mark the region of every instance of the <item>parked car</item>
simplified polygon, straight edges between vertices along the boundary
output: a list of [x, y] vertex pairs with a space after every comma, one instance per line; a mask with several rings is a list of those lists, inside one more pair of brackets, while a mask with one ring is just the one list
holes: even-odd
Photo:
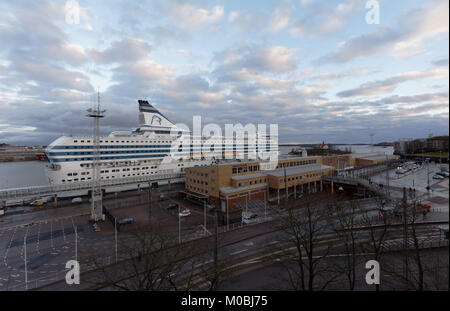
[[173, 209], [178, 208], [178, 204], [177, 203], [173, 203], [168, 205], [167, 204], [167, 209]]
[[435, 174], [443, 176], [444, 177], [449, 177], [449, 173], [444, 171], [440, 171], [442, 172], [438, 172]]
[[416, 209], [424, 210], [428, 210], [432, 207], [431, 206], [430, 204], [423, 203], [421, 202], [416, 205]]
[[82, 198], [81, 197], [77, 197], [72, 199], [72, 204], [82, 203]]
[[242, 215], [242, 221], [243, 223], [247, 223], [247, 224], [252, 222], [253, 219], [257, 218], [258, 215], [254, 213], [250, 212], [243, 212]]
[[134, 219], [130, 217], [129, 218], [125, 218], [121, 219], [117, 222], [119, 225], [131, 224], [134, 223]]
[[191, 214], [190, 210], [186, 209], [185, 209], [181, 211], [180, 210], [179, 217], [185, 217], [190, 215]]
[[431, 177], [434, 179], [440, 179], [438, 180], [443, 179], [446, 177], [436, 174]]

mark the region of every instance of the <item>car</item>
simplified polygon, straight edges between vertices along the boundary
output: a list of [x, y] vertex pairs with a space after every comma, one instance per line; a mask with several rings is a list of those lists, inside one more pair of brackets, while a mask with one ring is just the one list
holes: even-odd
[[242, 222], [245, 223], [252, 223], [252, 220], [256, 218], [257, 218], [258, 215], [254, 213], [248, 212], [243, 212], [242, 215]]
[[80, 197], [75, 197], [77, 198], [73, 198], [71, 202], [73, 203], [71, 204], [82, 203], [82, 198]]
[[94, 222], [93, 227], [94, 232], [100, 232], [101, 230], [101, 228], [95, 223]]
[[190, 215], [191, 214], [190, 210], [186, 209], [183, 210], [179, 212], [179, 217], [185, 217]]
[[416, 209], [424, 210], [428, 210], [432, 207], [431, 206], [430, 204], [423, 203], [421, 202], [416, 205]]
[[119, 225], [131, 224], [134, 223], [134, 219], [130, 217], [128, 218], [124, 218], [119, 220], [117, 223]]
[[440, 179], [438, 180], [443, 179], [446, 177], [436, 174], [431, 177], [434, 179]]
[[30, 203], [31, 206], [41, 206], [45, 204], [47, 202], [45, 202], [41, 200], [36, 200]]
[[445, 177], [449, 177], [449, 173], [444, 171], [440, 171], [442, 172], [438, 172], [435, 174]]
[[178, 204], [177, 203], [173, 203], [166, 206], [168, 207], [165, 208], [169, 209], [173, 209], [178, 208]]

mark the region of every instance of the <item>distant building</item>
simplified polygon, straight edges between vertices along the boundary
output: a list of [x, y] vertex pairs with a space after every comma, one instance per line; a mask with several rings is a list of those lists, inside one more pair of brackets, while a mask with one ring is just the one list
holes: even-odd
[[394, 142], [394, 153], [397, 154], [411, 154], [420, 153], [424, 152], [427, 148], [427, 140], [425, 139], [405, 139], [407, 140], [403, 140]]
[[449, 137], [448, 135], [446, 136], [436, 136], [429, 138], [426, 140], [427, 150], [430, 151], [448, 151], [449, 149]]

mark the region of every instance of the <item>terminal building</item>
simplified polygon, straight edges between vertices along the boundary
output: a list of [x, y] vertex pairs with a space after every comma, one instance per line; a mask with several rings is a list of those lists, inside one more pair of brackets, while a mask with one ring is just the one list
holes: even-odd
[[[224, 212], [238, 208], [244, 202], [255, 200], [278, 203], [285, 197], [286, 193], [297, 197], [304, 193], [312, 193], [324, 190], [323, 176], [335, 174], [336, 170], [375, 164], [387, 159], [384, 154], [370, 153], [372, 154], [353, 154], [334, 156], [310, 156], [306, 157], [284, 156], [280, 157], [274, 165], [263, 161], [245, 160], [222, 161], [212, 165], [186, 168], [185, 173], [185, 189], [184, 194], [191, 199], [203, 201], [214, 206]], [[390, 155], [388, 159], [393, 159]]]

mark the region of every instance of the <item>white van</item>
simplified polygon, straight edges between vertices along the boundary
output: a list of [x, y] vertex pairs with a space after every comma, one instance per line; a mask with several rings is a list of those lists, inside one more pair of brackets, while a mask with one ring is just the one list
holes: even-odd
[[82, 198], [80, 197], [75, 197], [77, 198], [73, 198], [71, 202], [72, 202], [72, 204], [82, 203]]

